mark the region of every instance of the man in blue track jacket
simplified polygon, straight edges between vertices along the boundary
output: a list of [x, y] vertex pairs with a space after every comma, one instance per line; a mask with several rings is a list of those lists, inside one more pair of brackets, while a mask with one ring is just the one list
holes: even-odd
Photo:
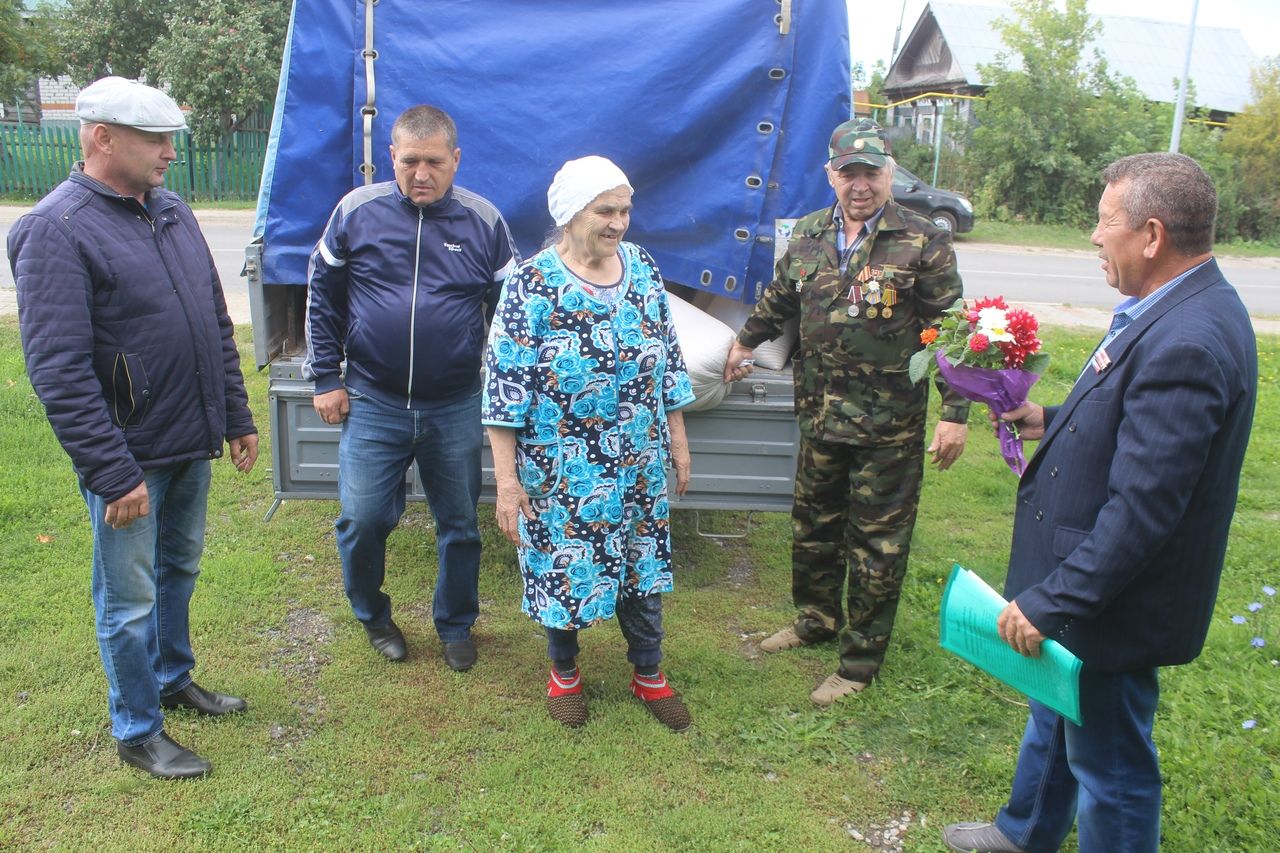
[[438, 570], [432, 614], [447, 665], [460, 672], [473, 666], [477, 655], [469, 631], [479, 612], [478, 577], [480, 542], [476, 510], [481, 482], [480, 367], [485, 338], [485, 304], [492, 312], [501, 283], [518, 259], [507, 225], [491, 202], [452, 183], [460, 160], [455, 125], [445, 112], [422, 104], [405, 111], [393, 124], [390, 151], [396, 180], [356, 188], [340, 201], [310, 259], [305, 373], [315, 381], [314, 408], [325, 423], [343, 425], [338, 455], [341, 514], [335, 530], [347, 596], [374, 649], [393, 662], [408, 655], [404, 636], [391, 617], [390, 598], [384, 591], [386, 539], [405, 510], [405, 472], [415, 461], [436, 524]]
[[202, 555], [211, 459], [222, 456], [225, 439], [236, 468], [247, 474], [256, 461], [258, 444], [221, 285], [212, 258], [192, 212], [177, 195], [161, 188], [168, 165], [177, 159], [171, 136], [187, 126], [178, 105], [163, 92], [122, 78], [108, 76], [83, 90], [76, 103], [85, 160], [11, 230], [7, 246], [16, 281], [21, 332], [28, 373], [57, 437], [72, 460], [93, 528], [92, 588], [98, 641], [108, 682], [110, 716], [121, 759], [162, 779], [204, 775], [212, 765], [165, 734], [162, 708], [186, 707], [211, 716], [246, 710], [245, 700], [203, 689], [191, 679], [194, 662], [188, 631], [188, 607]]
[[1061, 406], [1045, 407], [1030, 403], [1001, 417], [1017, 423], [1024, 437], [1041, 441], [1019, 484], [1006, 595], [1010, 602], [997, 620], [1001, 637], [1023, 655], [1036, 656], [1045, 637], [1056, 639], [1082, 659], [1080, 727], [1033, 700], [1008, 802], [991, 823], [949, 825], [943, 833], [950, 850], [1055, 852], [1076, 822], [1081, 853], [1155, 853], [1160, 843], [1161, 775], [1152, 732], [1158, 697], [1157, 667], [1189, 663], [1203, 647], [1216, 596], [1257, 394], [1257, 355], [1251, 321], [1233, 287], [1224, 279], [1211, 253], [1217, 197], [1211, 180], [1191, 158], [1176, 154], [1139, 154], [1109, 165], [1092, 242], [1098, 247], [1107, 282], [1127, 298], [1116, 307], [1112, 325]]

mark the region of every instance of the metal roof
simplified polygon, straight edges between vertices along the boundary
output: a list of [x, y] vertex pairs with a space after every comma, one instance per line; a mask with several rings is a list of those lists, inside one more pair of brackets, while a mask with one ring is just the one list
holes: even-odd
[[[1150, 101], [1170, 103], [1175, 101], [1186, 49], [1187, 25], [1150, 19], [1103, 15], [1090, 17], [1103, 25], [1093, 44], [1106, 60], [1111, 73], [1131, 77]], [[1250, 73], [1258, 59], [1238, 29], [1196, 26], [1190, 73], [1197, 105], [1232, 113], [1241, 111], [1251, 98]], [[997, 63], [998, 55], [1009, 51], [1000, 39], [995, 23], [998, 18], [1014, 19], [1012, 11], [1007, 8], [934, 1], [927, 4], [906, 43], [909, 48], [931, 12], [953, 57], [970, 85], [983, 85], [978, 65]], [[1010, 57], [1009, 67], [1018, 68], [1017, 57]]]

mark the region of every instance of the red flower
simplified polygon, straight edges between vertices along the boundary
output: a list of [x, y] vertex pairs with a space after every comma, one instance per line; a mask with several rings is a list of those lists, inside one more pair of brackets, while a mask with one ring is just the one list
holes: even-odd
[[1014, 337], [1014, 342], [998, 342], [997, 345], [1004, 355], [1006, 368], [1021, 368], [1027, 356], [1040, 350], [1041, 342], [1037, 336], [1038, 322], [1032, 314], [1023, 310], [1015, 309], [1006, 312], [1006, 328]]
[[976, 312], [984, 308], [993, 307], [1008, 311], [1008, 306], [1005, 300], [1001, 295], [996, 297], [984, 297], [975, 301], [971, 307], [971, 311]]
[[970, 338], [968, 346], [970, 350], [977, 353], [985, 352], [988, 348], [990, 343], [986, 335], [979, 333], [974, 335]]

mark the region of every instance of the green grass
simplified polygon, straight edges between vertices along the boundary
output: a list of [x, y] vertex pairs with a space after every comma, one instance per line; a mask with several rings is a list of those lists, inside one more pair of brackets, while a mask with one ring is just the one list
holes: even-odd
[[[1020, 246], [1065, 249], [1091, 250], [1090, 237], [1091, 229], [1079, 229], [1068, 226], [1052, 225], [1018, 222], [1004, 222], [979, 220], [972, 231], [956, 236], [959, 243], [993, 243]], [[1256, 258], [1280, 256], [1280, 242], [1234, 241], [1215, 244], [1215, 253], [1219, 256], [1231, 256]]]
[[[592, 720], [578, 733], [558, 729], [544, 711], [545, 651], [538, 630], [518, 609], [519, 585], [513, 555], [483, 506], [482, 617], [476, 628], [482, 660], [470, 674], [453, 674], [441, 664], [430, 618], [434, 545], [429, 512], [414, 503], [389, 544], [389, 589], [412, 647], [410, 661], [396, 667], [374, 658], [343, 597], [332, 531], [334, 502], [288, 502], [269, 524], [260, 520], [273, 499], [268, 457], [246, 479], [218, 462], [210, 504], [206, 558], [191, 613], [201, 683], [248, 696], [249, 714], [216, 722], [177, 712], [167, 722], [173, 735], [216, 762], [215, 775], [200, 782], [158, 784], [119, 764], [110, 735], [88, 591], [90, 545], [83, 504], [23, 371], [14, 319], [0, 318], [0, 728], [0, 845], [99, 850], [414, 849], [648, 851], [869, 849], [848, 837], [910, 811], [914, 817], [902, 849], [937, 853], [942, 823], [991, 815], [1007, 791], [1025, 711], [1014, 694], [937, 647], [937, 623], [942, 582], [957, 559], [998, 584], [1007, 552], [1014, 484], [976, 410], [969, 449], [952, 471], [928, 476], [904, 599], [883, 679], [865, 694], [826, 711], [811, 707], [806, 695], [836, 662], [831, 645], [761, 658], [754, 645], [789, 619], [789, 519], [766, 513], [744, 542], [699, 539], [689, 513], [674, 519], [678, 590], [666, 599], [666, 670], [691, 706], [696, 728], [680, 737], [665, 732], [628, 693], [623, 642], [612, 623], [586, 633], [582, 660]], [[1261, 584], [1280, 582], [1275, 556], [1280, 545], [1280, 338], [1263, 341], [1263, 390], [1218, 608], [1205, 652], [1194, 664], [1164, 672], [1157, 735], [1167, 778], [1164, 851], [1272, 851], [1280, 826], [1280, 669], [1270, 663], [1280, 639], [1272, 619], [1267, 650], [1249, 648], [1250, 629], [1229, 619], [1260, 598]], [[1041, 399], [1061, 399], [1092, 339], [1054, 331], [1046, 337], [1058, 359], [1037, 390]], [[268, 426], [265, 377], [248, 377], [261, 428]], [[742, 514], [721, 512], [709, 521], [719, 531], [743, 524]]]

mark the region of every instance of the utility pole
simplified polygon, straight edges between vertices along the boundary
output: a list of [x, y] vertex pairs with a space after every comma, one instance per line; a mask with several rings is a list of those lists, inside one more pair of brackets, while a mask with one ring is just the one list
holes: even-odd
[[900, 38], [903, 22], [905, 15], [905, 11], [907, 0], [903, 0], [900, 15], [900, 19], [896, 29], [893, 43], [891, 51], [889, 66], [892, 67], [894, 61], [898, 53]]
[[1169, 152], [1178, 153], [1180, 146], [1180, 138], [1185, 115], [1185, 109], [1189, 78], [1189, 72], [1192, 56], [1199, 0], [1193, 0], [1191, 20], [1189, 28], [1182, 76], [1177, 99]]

